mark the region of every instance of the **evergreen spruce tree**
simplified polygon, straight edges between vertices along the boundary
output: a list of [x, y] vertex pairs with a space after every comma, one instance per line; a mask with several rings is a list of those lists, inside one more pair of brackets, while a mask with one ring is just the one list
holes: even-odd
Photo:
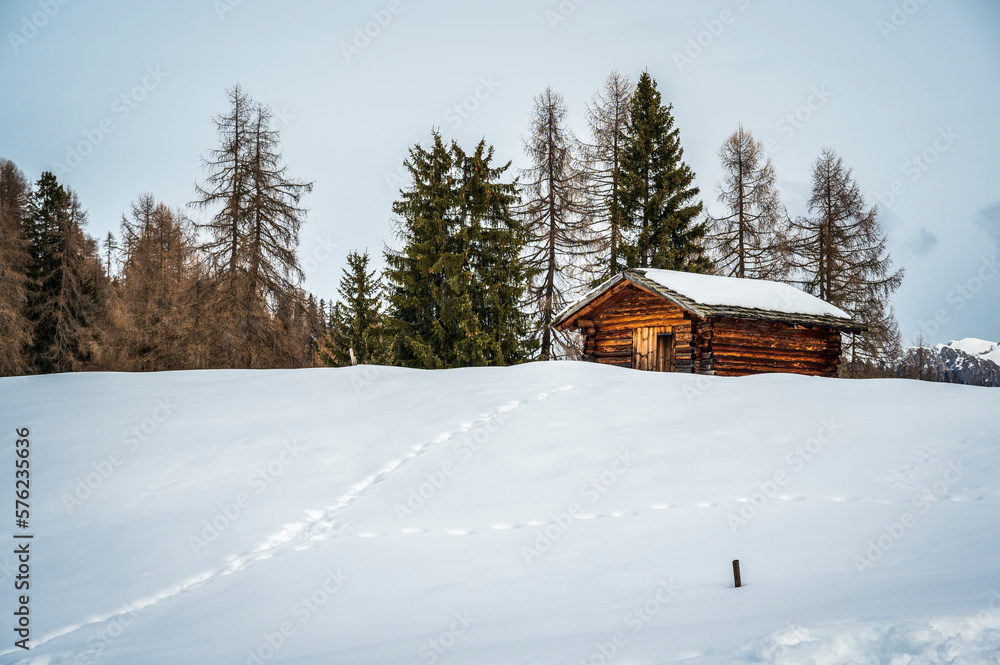
[[305, 309], [308, 325], [308, 355], [313, 358], [313, 366], [318, 365], [318, 360], [317, 351], [324, 328], [324, 323], [320, 313], [320, 305], [314, 294], [309, 293], [305, 300]]
[[105, 271], [109, 278], [113, 276], [114, 272], [114, 267], [113, 263], [117, 252], [119, 248], [118, 244], [113, 233], [109, 230], [102, 243], [105, 254]]
[[[338, 364], [339, 352], [334, 342], [335, 339], [343, 339], [340, 324], [341, 315], [339, 301], [331, 303], [324, 315], [324, 332], [319, 339], [317, 347], [317, 355], [319, 363], [324, 366], [330, 367], [343, 366]], [[387, 352], [391, 358], [391, 345]], [[349, 349], [347, 352], [349, 360]]]
[[0, 159], [0, 376], [22, 375], [29, 370], [28, 348], [31, 342], [31, 328], [27, 314], [29, 246], [22, 224], [28, 212], [29, 183], [22, 172], [10, 160]]
[[348, 267], [343, 269], [338, 291], [340, 299], [333, 315], [336, 319], [320, 352], [320, 360], [328, 366], [348, 366], [354, 364], [384, 365], [389, 359], [389, 344], [386, 335], [381, 299], [381, 284], [376, 272], [368, 269], [370, 258], [368, 253], [350, 252], [347, 257]]
[[499, 181], [509, 166], [491, 166], [492, 152], [482, 141], [470, 157], [455, 143], [447, 147], [436, 131], [429, 150], [417, 145], [411, 148], [405, 165], [413, 181], [393, 207], [398, 217], [397, 230], [403, 248], [386, 252], [390, 333], [394, 335], [394, 361], [399, 365], [433, 369], [453, 367], [513, 364], [526, 358], [532, 349], [527, 339], [528, 322], [520, 307], [528, 274], [521, 259], [525, 235], [510, 209], [516, 198], [516, 185]]
[[26, 234], [30, 243], [31, 260], [30, 267], [29, 316], [33, 329], [32, 366], [37, 373], [78, 371], [86, 368], [93, 359], [97, 346], [94, 342], [101, 313], [104, 272], [95, 241], [84, 233], [86, 214], [75, 194], [63, 188], [51, 172], [44, 172], [40, 178], [30, 199], [28, 216], [25, 222]]
[[472, 275], [471, 288], [472, 304], [488, 342], [483, 348], [486, 365], [504, 366], [520, 363], [530, 358], [538, 343], [531, 339], [531, 317], [523, 310], [527, 285], [535, 273], [535, 269], [527, 265], [523, 257], [528, 235], [520, 220], [512, 211], [519, 201], [517, 183], [501, 181], [512, 164], [492, 165], [494, 149], [481, 140], [473, 153], [467, 155], [455, 146], [462, 163], [462, 178], [460, 192], [461, 224], [469, 229], [468, 265]]
[[623, 235], [621, 251], [629, 268], [640, 267], [659, 268], [695, 272], [708, 272], [712, 264], [704, 254], [703, 243], [708, 225], [697, 221], [702, 211], [702, 203], [696, 200], [700, 190], [693, 185], [695, 175], [683, 159], [678, 130], [674, 125], [671, 106], [663, 106], [655, 81], [645, 71], [639, 80], [631, 100], [629, 117], [624, 137], [619, 196], [624, 220], [627, 230]]
[[396, 363], [405, 366], [433, 369], [486, 365], [484, 349], [488, 341], [473, 307], [471, 292], [472, 275], [468, 267], [471, 227], [463, 224], [456, 213], [461, 185], [460, 170], [463, 156], [456, 146], [447, 147], [436, 131], [429, 151], [418, 145], [411, 148], [405, 166], [412, 177], [412, 185], [392, 207], [398, 216], [397, 233], [404, 246], [399, 252], [386, 249], [386, 255], [390, 325], [395, 336], [394, 355]]

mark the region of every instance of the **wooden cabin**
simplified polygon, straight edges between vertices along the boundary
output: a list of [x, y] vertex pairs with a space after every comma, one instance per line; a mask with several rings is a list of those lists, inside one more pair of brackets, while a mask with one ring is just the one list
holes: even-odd
[[841, 334], [863, 332], [865, 327], [831, 304], [786, 284], [760, 280], [740, 279], [654, 269], [635, 269], [617, 275], [559, 313], [552, 324], [555, 329], [577, 331], [584, 335], [584, 360], [650, 371], [665, 371], [727, 376], [772, 372], [835, 376], [841, 353]]

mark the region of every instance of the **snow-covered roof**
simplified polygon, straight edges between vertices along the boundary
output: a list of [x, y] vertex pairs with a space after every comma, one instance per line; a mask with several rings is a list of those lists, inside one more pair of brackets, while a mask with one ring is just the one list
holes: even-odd
[[787, 284], [770, 281], [717, 276], [658, 269], [646, 269], [641, 271], [645, 277], [698, 304], [705, 305], [731, 306], [789, 313], [828, 316], [849, 319], [849, 315], [840, 309], [814, 296]]
[[806, 325], [824, 326], [843, 330], [860, 331], [863, 327], [842, 310], [814, 296], [787, 284], [763, 280], [744, 279], [657, 269], [635, 269], [617, 275], [564, 309], [556, 318], [552, 325], [561, 325], [602, 293], [621, 281], [626, 280], [648, 291], [660, 295], [699, 317], [728, 317], [778, 321]]

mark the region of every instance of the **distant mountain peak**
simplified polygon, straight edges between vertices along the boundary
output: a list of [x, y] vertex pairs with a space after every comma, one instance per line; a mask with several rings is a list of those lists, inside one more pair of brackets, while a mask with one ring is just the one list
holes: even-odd
[[942, 344], [937, 347], [949, 347], [963, 352], [970, 355], [993, 362], [1000, 365], [1000, 342], [996, 342], [975, 338], [965, 338], [963, 339], [950, 341], [947, 345]]
[[995, 387], [1000, 385], [1000, 343], [976, 338], [964, 338], [929, 347], [909, 347], [904, 353], [902, 367], [914, 368], [909, 372], [916, 378], [921, 378], [943, 382]]

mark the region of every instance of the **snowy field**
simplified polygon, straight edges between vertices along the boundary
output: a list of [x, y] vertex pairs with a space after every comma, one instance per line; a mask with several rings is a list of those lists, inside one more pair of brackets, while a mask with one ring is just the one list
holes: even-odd
[[[79, 374], [0, 380], [5, 459], [0, 491], [13, 497], [14, 428], [30, 427], [32, 474], [31, 651], [13, 649], [13, 547], [1, 549], [3, 633], [0, 662], [41, 664], [420, 664], [887, 663], [1000, 663], [1000, 390], [894, 380], [852, 381], [776, 375], [728, 379], [646, 373], [580, 363], [547, 363], [508, 368], [428, 372], [360, 367], [336, 370], [183, 372], [139, 375]], [[740, 558], [745, 587], [733, 588], [731, 561]], [[7, 516], [0, 535], [12, 544], [13, 515]]]

